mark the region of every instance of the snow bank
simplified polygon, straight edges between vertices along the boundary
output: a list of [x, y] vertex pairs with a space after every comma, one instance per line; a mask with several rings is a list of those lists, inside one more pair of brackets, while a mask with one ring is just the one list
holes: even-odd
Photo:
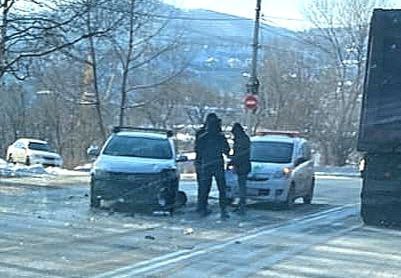
[[81, 171], [71, 170], [70, 170], [57, 167], [47, 167], [45, 170], [48, 174], [60, 176], [85, 176], [89, 174]]
[[22, 177], [39, 176], [47, 174], [47, 173], [43, 166], [41, 165], [24, 166], [18, 165], [9, 164], [5, 163], [7, 164], [1, 164], [0, 167], [0, 176], [13, 177]]
[[85, 172], [90, 172], [90, 171], [92, 167], [92, 163], [88, 163], [83, 165], [77, 166], [72, 170], [76, 171]]
[[73, 171], [56, 167], [49, 167], [45, 168], [41, 165], [37, 164], [37, 165], [28, 166], [8, 163], [1, 159], [0, 160], [0, 176], [5, 177], [37, 177], [50, 176], [48, 175], [55, 176], [80, 176], [87, 175], [87, 173], [77, 171]]

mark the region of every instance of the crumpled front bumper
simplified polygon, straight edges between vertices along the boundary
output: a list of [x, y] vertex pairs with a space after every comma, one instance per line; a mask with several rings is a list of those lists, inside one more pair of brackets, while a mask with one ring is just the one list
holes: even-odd
[[166, 175], [162, 173], [153, 174], [130, 174], [116, 173], [106, 177], [96, 177], [96, 175], [92, 176], [91, 184], [93, 194], [102, 200], [108, 201], [112, 200], [128, 204], [131, 206], [144, 207], [152, 208], [173, 205], [175, 201], [175, 197], [178, 190], [178, 180], [171, 176]]

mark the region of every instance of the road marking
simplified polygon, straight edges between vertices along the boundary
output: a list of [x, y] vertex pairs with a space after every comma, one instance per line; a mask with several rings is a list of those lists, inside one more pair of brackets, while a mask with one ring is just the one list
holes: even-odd
[[196, 248], [195, 250], [182, 250], [174, 252], [148, 260], [98, 275], [92, 277], [94, 278], [121, 277], [134, 277], [141, 274], [146, 273], [160, 269], [169, 265], [218, 250], [223, 249], [230, 245], [236, 244], [237, 241], [248, 241], [257, 237], [262, 236], [276, 232], [282, 229], [303, 225], [325, 218], [332, 219], [333, 221], [356, 214], [356, 208], [357, 204], [350, 204], [307, 215], [303, 217], [296, 218], [277, 225], [268, 225], [258, 228], [246, 233], [231, 238], [220, 244], [205, 244], [205, 246]]

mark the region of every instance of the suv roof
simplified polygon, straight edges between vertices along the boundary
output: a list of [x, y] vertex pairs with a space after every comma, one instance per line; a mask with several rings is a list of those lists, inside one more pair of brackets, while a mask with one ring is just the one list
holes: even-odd
[[163, 129], [149, 128], [136, 127], [126, 126], [118, 126], [113, 128], [113, 133], [122, 136], [140, 137], [147, 138], [162, 139], [169, 138], [173, 136], [173, 132], [170, 130]]
[[258, 142], [274, 142], [293, 143], [298, 143], [306, 141], [305, 139], [298, 137], [292, 137], [284, 135], [266, 135], [264, 136], [255, 136], [251, 138], [251, 141]]
[[47, 144], [49, 143], [43, 140], [28, 138], [21, 138], [16, 141], [26, 143], [32, 143], [30, 142], [35, 143], [43, 144]]
[[134, 131], [122, 131], [115, 133], [115, 134], [119, 136], [134, 137], [138, 137], [156, 139], [166, 139], [169, 137], [165, 134], [157, 133], [144, 132]]

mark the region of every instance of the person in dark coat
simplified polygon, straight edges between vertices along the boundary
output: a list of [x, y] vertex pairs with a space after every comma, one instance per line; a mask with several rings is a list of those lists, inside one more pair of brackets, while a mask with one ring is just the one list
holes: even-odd
[[201, 190], [199, 198], [200, 216], [206, 216], [209, 212], [207, 206], [207, 202], [211, 188], [213, 176], [215, 178], [219, 192], [219, 202], [222, 219], [226, 219], [229, 217], [226, 209], [226, 183], [224, 169], [224, 163], [223, 154], [228, 155], [230, 150], [228, 143], [224, 135], [221, 131], [221, 122], [217, 119], [208, 120], [206, 127], [206, 132], [201, 135], [198, 140], [198, 148], [201, 160]]
[[199, 148], [199, 137], [206, 132], [207, 121], [208, 122], [214, 120], [218, 120], [217, 114], [213, 113], [209, 113], [206, 117], [205, 122], [202, 127], [198, 130], [196, 131], [195, 138], [195, 152], [196, 156], [195, 159], [194, 164], [198, 186], [198, 191], [197, 198], [198, 198], [196, 211], [200, 213], [202, 212], [202, 207], [200, 199], [199, 199], [203, 191], [202, 189], [201, 178], [202, 180], [201, 173], [201, 167], [202, 169], [201, 163], [202, 159], [201, 158], [201, 154]]
[[251, 170], [250, 153], [250, 141], [249, 137], [245, 132], [243, 128], [240, 123], [235, 123], [231, 131], [234, 136], [233, 156], [231, 158], [231, 162], [238, 177], [238, 183], [240, 196], [239, 211], [240, 215], [245, 215], [246, 211], [246, 186], [247, 176]]

